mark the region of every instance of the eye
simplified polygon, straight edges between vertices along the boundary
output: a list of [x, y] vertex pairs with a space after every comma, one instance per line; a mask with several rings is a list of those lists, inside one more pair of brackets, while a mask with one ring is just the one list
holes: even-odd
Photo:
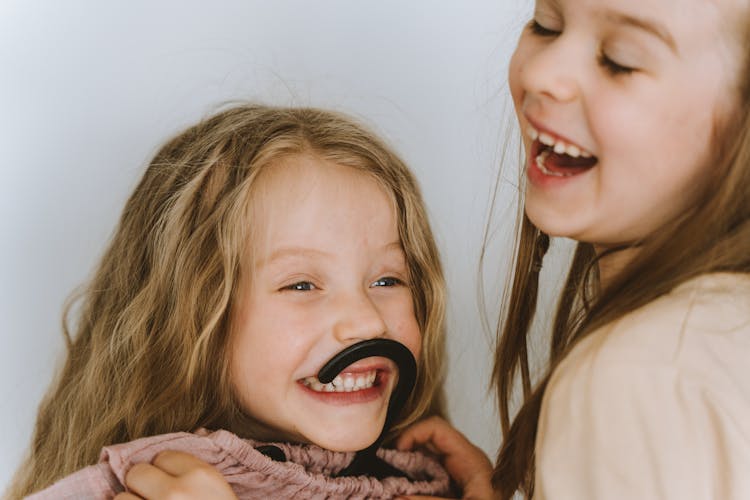
[[395, 286], [404, 285], [403, 281], [397, 278], [393, 277], [382, 277], [370, 284], [371, 287], [391, 287]]
[[610, 75], [614, 76], [625, 75], [629, 75], [636, 71], [636, 69], [631, 67], [624, 66], [617, 63], [611, 59], [605, 54], [601, 53], [598, 58], [599, 59], [599, 63]]
[[529, 28], [534, 35], [545, 37], [550, 37], [559, 36], [560, 32], [545, 27], [539, 23], [536, 19], [532, 19], [529, 24]]
[[281, 290], [298, 291], [311, 291], [317, 289], [315, 285], [310, 282], [306, 281], [301, 281], [282, 287]]

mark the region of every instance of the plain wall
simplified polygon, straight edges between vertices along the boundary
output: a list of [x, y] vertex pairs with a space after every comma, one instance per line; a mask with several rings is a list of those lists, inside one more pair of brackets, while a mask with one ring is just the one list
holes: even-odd
[[60, 324], [63, 303], [72, 290], [88, 278], [111, 234], [125, 200], [157, 146], [169, 136], [229, 101], [251, 99], [273, 104], [326, 106], [353, 114], [369, 124], [399, 152], [419, 177], [446, 268], [449, 293], [449, 408], [453, 423], [493, 457], [500, 440], [494, 399], [488, 391], [492, 336], [483, 326], [480, 296], [488, 297], [487, 322], [493, 327], [513, 222], [514, 167], [503, 173], [491, 229], [485, 294], [480, 294], [479, 257], [505, 136], [512, 119], [506, 84], [507, 62], [520, 29], [530, 13], [530, 3], [509, 0], [356, 2], [348, 0], [97, 2], [93, 1], [39, 2], [7, 1], [0, 3], [0, 230], [3, 238], [0, 247], [0, 490], [4, 489], [29, 442], [37, 406], [65, 352]]

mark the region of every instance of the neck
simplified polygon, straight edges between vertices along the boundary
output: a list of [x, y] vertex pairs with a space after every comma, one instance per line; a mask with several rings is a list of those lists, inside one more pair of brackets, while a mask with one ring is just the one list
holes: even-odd
[[[615, 251], [601, 258], [598, 263], [599, 269], [599, 280], [600, 290], [607, 288], [611, 283], [633, 259], [636, 255], [638, 248], [630, 247]], [[597, 256], [612, 248], [602, 245], [593, 245]]]

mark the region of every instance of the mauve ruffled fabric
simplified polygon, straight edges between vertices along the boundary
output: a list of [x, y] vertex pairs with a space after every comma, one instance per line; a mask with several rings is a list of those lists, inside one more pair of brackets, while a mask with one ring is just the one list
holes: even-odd
[[[194, 433], [174, 433], [144, 438], [122, 444], [105, 447], [102, 451], [99, 463], [76, 472], [28, 498], [35, 500], [60, 499], [107, 499], [124, 490], [124, 478], [131, 465], [142, 462], [150, 462], [160, 451], [171, 450], [188, 452], [211, 464], [221, 472], [239, 498], [244, 499], [384, 499], [402, 495], [429, 495], [444, 496], [450, 494], [450, 478], [441, 465], [433, 459], [419, 452], [405, 452], [389, 449], [378, 449], [378, 456], [410, 477], [393, 477], [380, 480], [368, 477], [332, 477], [353, 459], [355, 453], [335, 452], [312, 445], [300, 445], [287, 443], [262, 443], [241, 438], [225, 430], [210, 432], [202, 429]], [[287, 462], [277, 462], [255, 449], [268, 444], [272, 444], [284, 452]]]

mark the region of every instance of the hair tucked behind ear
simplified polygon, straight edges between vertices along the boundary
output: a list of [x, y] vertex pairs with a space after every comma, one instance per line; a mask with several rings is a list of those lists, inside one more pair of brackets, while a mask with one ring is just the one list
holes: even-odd
[[395, 201], [402, 243], [411, 275], [415, 313], [422, 332], [422, 352], [415, 391], [396, 424], [399, 428], [429, 414], [442, 414], [444, 283], [439, 258], [416, 181], [402, 161], [371, 133], [342, 115], [312, 108], [278, 108], [246, 104], [228, 109], [191, 127], [164, 145], [155, 156], [125, 207], [115, 234], [91, 281], [80, 295], [81, 307], [71, 332], [63, 325], [69, 351], [63, 370], [41, 405], [28, 458], [15, 477], [9, 496], [21, 498], [84, 466], [95, 463], [103, 446], [161, 433], [193, 430], [199, 427], [225, 428], [247, 437], [257, 436], [264, 430], [241, 412], [232, 393], [226, 351], [229, 344], [231, 309], [236, 290], [241, 258], [249, 237], [251, 187], [260, 170], [289, 154], [312, 154], [364, 171], [382, 183]]

